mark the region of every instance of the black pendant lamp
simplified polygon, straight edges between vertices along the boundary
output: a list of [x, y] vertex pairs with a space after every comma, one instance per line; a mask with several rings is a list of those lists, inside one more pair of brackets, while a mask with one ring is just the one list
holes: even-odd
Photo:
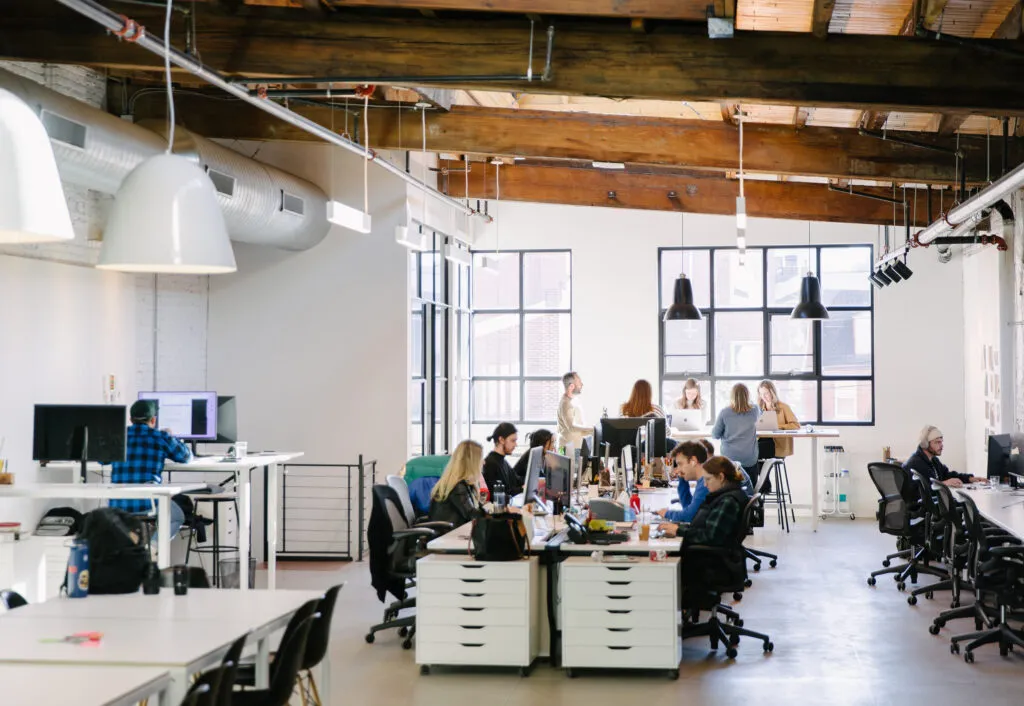
[[[698, 321], [703, 319], [701, 313], [694, 303], [693, 291], [690, 280], [681, 272], [674, 285], [673, 303], [667, 310], [664, 317], [664, 321]], [[683, 242], [684, 217], [681, 213], [681, 247]]]
[[[824, 320], [829, 319], [829, 314], [821, 299], [820, 280], [809, 270], [802, 280], [800, 301], [791, 313], [791, 319], [816, 320]], [[811, 257], [810, 244], [810, 225], [808, 221], [808, 233], [809, 257]]]

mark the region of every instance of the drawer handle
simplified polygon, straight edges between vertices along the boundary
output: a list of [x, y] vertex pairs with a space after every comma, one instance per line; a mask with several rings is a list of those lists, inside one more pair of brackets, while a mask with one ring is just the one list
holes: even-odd
[[482, 597], [486, 594], [478, 593], [460, 593], [459, 595], [463, 597], [478, 598]]
[[627, 571], [632, 570], [630, 569], [634, 567], [623, 567], [607, 566], [603, 568], [606, 568], [607, 570], [614, 571]]
[[629, 585], [633, 582], [629, 581], [606, 581], [607, 584], [615, 586], [622, 586]]
[[484, 626], [478, 626], [460, 625], [459, 627], [463, 629], [470, 630], [479, 630], [484, 628]]
[[482, 583], [487, 579], [460, 579], [462, 582], [467, 583]]
[[480, 569], [484, 568], [484, 565], [480, 564], [462, 564], [461, 567], [467, 569]]
[[630, 646], [608, 646], [607, 645], [608, 649], [615, 650], [621, 650], [619, 651], [632, 649], [632, 647]]
[[466, 647], [475, 648], [484, 646], [484, 643], [460, 643], [461, 646]]
[[627, 632], [633, 629], [631, 628], [605, 628], [608, 630], [612, 632]]
[[614, 600], [625, 600], [631, 598], [630, 596], [612, 596], [608, 595], [610, 596], [606, 596], [606, 598]]
[[607, 612], [611, 614], [629, 614], [633, 611], [629, 610], [619, 610], [609, 609], [605, 612]]
[[481, 607], [461, 607], [461, 610], [471, 612], [479, 612], [485, 610], [485, 608]]

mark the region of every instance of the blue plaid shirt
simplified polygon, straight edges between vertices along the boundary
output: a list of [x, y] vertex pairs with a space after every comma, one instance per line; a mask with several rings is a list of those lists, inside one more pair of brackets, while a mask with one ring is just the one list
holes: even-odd
[[[111, 477], [112, 483], [147, 484], [161, 484], [165, 459], [170, 459], [175, 462], [186, 463], [191, 459], [191, 452], [183, 442], [166, 432], [152, 428], [147, 424], [133, 424], [127, 429], [126, 452], [126, 461], [114, 463]], [[148, 512], [153, 508], [151, 500], [115, 499], [110, 501], [110, 506], [132, 513], [141, 513]]]

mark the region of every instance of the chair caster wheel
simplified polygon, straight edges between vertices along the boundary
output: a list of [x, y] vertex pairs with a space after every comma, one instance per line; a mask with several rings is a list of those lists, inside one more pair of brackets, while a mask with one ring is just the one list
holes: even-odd
[[521, 667], [518, 669], [518, 673], [521, 678], [525, 678], [529, 676], [530, 672], [530, 667]]
[[421, 665], [420, 668], [420, 674], [423, 675], [429, 675], [430, 671], [430, 666], [428, 665]]
[[934, 635], [938, 635], [940, 631], [939, 625], [933, 624], [931, 625], [930, 625], [928, 629], [930, 634]]
[[733, 597], [734, 601], [741, 601], [742, 599], [743, 594], [741, 592], [737, 592], [733, 594]]
[[571, 679], [575, 678], [577, 675], [575, 671], [571, 668], [566, 668], [565, 672], [566, 672], [567, 677]]
[[973, 652], [967, 650], [964, 654], [964, 661], [967, 663], [974, 663], [974, 657]]
[[406, 650], [408, 650], [412, 648], [413, 644], [412, 639], [410, 638], [406, 638], [402, 643], [402, 648]]
[[950, 648], [951, 654], [959, 654], [960, 652], [960, 648], [958, 643], [951, 643]]
[[900, 583], [901, 581], [899, 574], [895, 574], [893, 575], [893, 579], [896, 583]]
[[771, 561], [770, 559], [769, 566], [772, 568], [776, 568], [777, 564], [777, 560], [773, 559]]
[[398, 630], [398, 635], [403, 638], [407, 636], [409, 631], [407, 627], [403, 627]]
[[983, 622], [980, 620], [976, 619], [975, 622], [975, 630], [977, 631], [981, 631], [984, 627]]
[[869, 577], [867, 580], [867, 585], [870, 586], [875, 586], [877, 581], [874, 577]]
[[740, 637], [735, 635], [729, 638], [729, 643], [728, 643], [730, 647], [734, 647], [738, 645], [740, 641]]
[[929, 592], [924, 593], [924, 597], [929, 600], [932, 600], [934, 597], [934, 593], [929, 591]]
[[852, 514], [851, 512], [850, 519], [852, 521], [854, 521], [856, 518], [855, 514]]
[[906, 583], [904, 582], [899, 582], [897, 585], [897, 589], [902, 592], [906, 589]]
[[882, 566], [886, 568], [890, 567], [891, 563], [890, 560], [887, 559], [882, 561]]
[[738, 656], [738, 651], [733, 647], [729, 647], [726, 651], [726, 657], [730, 659], [734, 659]]
[[677, 681], [679, 678], [679, 670], [677, 667], [676, 669], [668, 671], [668, 676], [670, 680]]
[[951, 609], [955, 609], [960, 607], [961, 604], [959, 600], [955, 600], [951, 602], [950, 607]]
[[999, 651], [1001, 657], [1007, 657], [1009, 653], [1009, 649], [1001, 646]]
[[753, 569], [755, 572], [759, 572], [761, 567], [761, 563], [760, 562], [753, 564]]
[[769, 653], [773, 652], [774, 648], [774, 646], [773, 642], [768, 641], [770, 642], [765, 642], [763, 646], [763, 651]]
[[371, 644], [375, 643], [375, 636], [373, 633], [369, 633], [365, 635], [365, 639], [366, 643]]
[[752, 582], [749, 578], [744, 580], [744, 584], [745, 588], [749, 588], [752, 586]]
[[909, 605], [913, 606], [917, 604], [917, 597], [913, 595], [912, 595], [908, 597], [907, 601]]
[[736, 627], [738, 627], [742, 628], [744, 626], [744, 622], [741, 618], [737, 618], [734, 623]]

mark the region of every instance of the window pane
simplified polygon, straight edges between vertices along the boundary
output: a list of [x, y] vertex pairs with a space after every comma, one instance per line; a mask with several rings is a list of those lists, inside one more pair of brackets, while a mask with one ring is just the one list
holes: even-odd
[[434, 394], [435, 425], [434, 434], [434, 445], [432, 451], [435, 454], [446, 454], [448, 451], [445, 438], [445, 421], [448, 417], [447, 410], [447, 381], [442, 378], [435, 379]]
[[661, 308], [666, 309], [672, 304], [674, 293], [674, 285], [681, 271], [685, 273], [690, 280], [694, 295], [694, 302], [698, 308], [705, 309], [710, 307], [710, 252], [706, 250], [687, 250], [683, 251], [677, 250], [666, 250], [661, 252]]
[[870, 311], [858, 312], [831, 312], [829, 319], [821, 322], [822, 342], [822, 375], [870, 375], [872, 371], [872, 336]]
[[716, 314], [714, 320], [715, 371], [718, 375], [735, 376], [762, 376], [764, 372], [763, 314], [759, 312], [726, 312]]
[[541, 252], [537, 253], [523, 253], [524, 300], [523, 305], [525, 309], [568, 309], [571, 305], [571, 273], [570, 254], [566, 252]]
[[473, 382], [473, 412], [475, 420], [502, 421], [516, 420], [520, 419], [520, 384], [519, 380], [482, 381], [478, 380]]
[[420, 256], [420, 267], [421, 297], [426, 300], [431, 301], [436, 301], [435, 297], [439, 295], [438, 276], [438, 266], [439, 256], [435, 253], [422, 253]]
[[770, 364], [770, 374], [792, 374], [813, 372], [813, 322], [806, 320], [795, 320], [786, 315], [772, 315], [770, 321], [771, 331]]
[[408, 258], [409, 274], [409, 290], [411, 298], [420, 296], [419, 281], [419, 253], [409, 253]]
[[715, 403], [714, 412], [717, 419], [717, 414], [723, 409], [730, 406], [731, 402], [731, 392], [734, 385], [740, 383], [746, 385], [752, 406], [756, 404], [757, 386], [761, 380], [752, 379], [750, 380], [719, 380], [715, 382]]
[[780, 400], [790, 406], [801, 424], [817, 422], [817, 403], [818, 385], [816, 381], [799, 381], [793, 380], [785, 381], [773, 380]]
[[467, 380], [470, 376], [470, 314], [458, 314], [457, 317], [460, 326], [458, 334], [459, 347], [460, 355], [459, 376]]
[[410, 329], [410, 353], [411, 373], [412, 377], [423, 377], [424, 373], [423, 317], [422, 311], [415, 311], [411, 313]]
[[675, 321], [663, 322], [665, 349], [665, 374], [699, 374], [708, 372], [707, 353], [707, 318], [700, 321]]
[[840, 306], [871, 306], [871, 285], [866, 275], [871, 269], [871, 248], [867, 246], [821, 248], [822, 273], [821, 282], [823, 304], [827, 307]]
[[457, 300], [457, 307], [468, 310], [470, 307], [470, 268], [458, 267], [459, 291]]
[[816, 272], [816, 264], [813, 250], [802, 248], [787, 248], [785, 249], [771, 249], [767, 251], [767, 282], [768, 306], [793, 308], [799, 301], [802, 279], [808, 271]]
[[508, 376], [519, 375], [520, 350], [519, 346], [520, 326], [520, 318], [518, 314], [478, 314], [473, 316], [473, 371], [475, 376]]
[[412, 381], [409, 388], [410, 430], [409, 443], [410, 447], [409, 451], [411, 456], [418, 456], [423, 454], [423, 388], [423, 380], [419, 381]]
[[714, 304], [716, 308], [760, 308], [763, 304], [763, 251], [759, 249], [747, 249], [745, 256], [741, 259], [737, 250], [715, 250], [715, 299]]
[[[662, 386], [661, 407], [670, 415], [672, 410], [679, 408], [679, 401], [682, 396], [683, 387], [685, 380], [665, 380]], [[707, 414], [710, 415], [711, 397], [711, 383], [707, 380], [698, 380], [698, 384], [701, 392], [701, 397], [704, 401]]]
[[557, 409], [562, 392], [561, 382], [557, 380], [549, 381], [533, 381], [529, 380], [524, 383], [525, 406], [523, 418], [533, 422], [545, 422], [554, 425], [557, 415]]
[[525, 314], [524, 319], [524, 375], [536, 376], [561, 375], [570, 368], [570, 314]]
[[[490, 253], [484, 255], [474, 254], [474, 271], [472, 281], [473, 286], [472, 301], [474, 309], [517, 309], [519, 305], [519, 253], [508, 253], [497, 255]], [[483, 267], [485, 259], [489, 263], [489, 267]]]
[[447, 313], [446, 309], [435, 308], [434, 327], [434, 372], [435, 376], [443, 376], [447, 374], [447, 362], [445, 353], [449, 347], [446, 345], [447, 337], [446, 327]]
[[871, 382], [866, 380], [850, 381], [838, 381], [831, 380], [822, 382], [822, 422], [870, 422], [872, 417]]

